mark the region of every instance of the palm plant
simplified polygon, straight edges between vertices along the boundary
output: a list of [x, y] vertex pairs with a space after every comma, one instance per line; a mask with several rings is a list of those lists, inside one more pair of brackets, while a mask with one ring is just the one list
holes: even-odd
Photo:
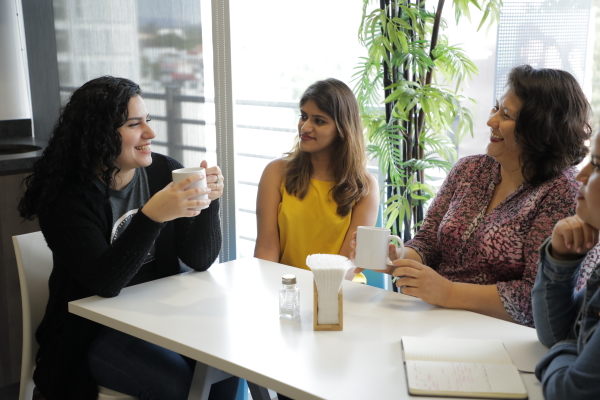
[[[386, 173], [386, 198], [384, 215], [387, 227], [403, 234], [404, 240], [409, 240], [424, 218], [424, 204], [435, 195], [435, 188], [426, 182], [426, 170], [438, 168], [448, 171], [456, 157], [456, 145], [467, 133], [472, 135], [473, 127], [472, 113], [466, 105], [474, 101], [459, 94], [466, 80], [478, 72], [476, 67], [459, 46], [450, 45], [447, 37], [441, 33], [447, 26], [441, 15], [445, 0], [438, 0], [437, 8], [431, 12], [426, 6], [426, 0], [379, 0], [379, 5], [374, 10], [368, 11], [370, 0], [363, 0], [363, 15], [359, 31], [359, 39], [368, 51], [368, 56], [361, 59], [355, 74], [355, 91], [361, 110], [369, 154], [378, 158], [380, 169]], [[491, 24], [498, 19], [501, 0], [453, 0], [456, 22], [465, 17], [470, 19], [469, 6], [473, 6], [483, 11], [479, 28], [487, 21]], [[385, 111], [378, 106], [383, 100]], [[449, 138], [448, 132], [454, 137], [454, 142]]]

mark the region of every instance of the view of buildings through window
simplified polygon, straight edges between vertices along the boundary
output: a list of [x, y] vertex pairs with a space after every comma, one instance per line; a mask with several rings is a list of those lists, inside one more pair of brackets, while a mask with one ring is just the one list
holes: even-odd
[[[186, 0], [167, 2], [156, 0], [107, 0], [100, 2], [73, 0], [54, 0], [54, 6], [58, 64], [62, 98], [65, 102], [74, 88], [97, 76], [106, 75], [124, 76], [141, 84], [156, 134], [153, 150], [175, 157], [186, 166], [195, 166], [204, 158], [216, 164], [212, 66], [210, 19], [210, 1]], [[365, 51], [357, 37], [362, 11], [363, 0], [327, 1], [307, 0], [287, 6], [276, 0], [245, 1], [230, 0], [234, 109], [234, 145], [237, 251], [239, 257], [252, 255], [256, 236], [255, 205], [258, 181], [266, 164], [290, 150], [297, 133], [298, 101], [305, 88], [317, 80], [335, 76], [352, 87], [353, 69]], [[463, 141], [458, 148], [459, 156], [482, 153], [488, 141], [487, 117], [499, 84], [497, 76], [497, 39], [499, 31], [497, 26], [476, 30], [479, 18], [474, 9], [471, 24], [465, 19], [456, 27], [451, 7], [447, 3], [444, 15], [448, 23], [447, 35], [451, 44], [459, 44], [477, 64], [480, 72], [461, 93], [476, 100], [474, 136]], [[578, 29], [589, 36], [575, 39], [586, 41], [585, 53], [578, 61], [586, 71], [578, 76], [592, 100], [597, 116], [600, 111], [600, 72], [592, 68], [591, 51], [600, 59], [600, 45], [594, 40], [599, 24], [593, 8], [600, 0], [577, 0], [580, 8], [588, 10], [588, 20], [581, 16], [572, 20], [596, 29]], [[539, 67], [570, 68], [550, 58], [522, 59]], [[511, 2], [535, 7], [545, 3], [550, 11], [556, 2], [506, 0], [508, 10]], [[515, 39], [519, 29], [503, 37], [503, 41]], [[377, 162], [372, 160], [370, 170], [377, 175]], [[530, 53], [522, 46], [517, 50], [526, 56]], [[440, 172], [437, 183], [444, 177]]]
[[63, 103], [67, 100], [73, 90], [93, 78], [104, 75], [125, 77], [139, 83], [157, 135], [153, 145], [155, 151], [167, 154], [179, 160], [186, 166], [199, 165], [200, 161], [208, 156], [215, 162], [213, 138], [207, 137], [215, 131], [205, 126], [214, 123], [214, 112], [208, 112], [205, 103], [202, 22], [203, 14], [200, 1], [188, 0], [173, 2], [165, 2], [158, 0], [108, 0], [100, 2], [73, 0], [53, 0], [60, 86]]

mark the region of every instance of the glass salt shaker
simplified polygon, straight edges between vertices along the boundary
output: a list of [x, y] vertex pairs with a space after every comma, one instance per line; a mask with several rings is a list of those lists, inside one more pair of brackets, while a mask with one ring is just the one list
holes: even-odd
[[282, 286], [279, 292], [279, 313], [281, 318], [292, 319], [299, 315], [300, 311], [300, 290], [296, 285], [296, 277], [292, 274], [287, 274], [282, 276]]

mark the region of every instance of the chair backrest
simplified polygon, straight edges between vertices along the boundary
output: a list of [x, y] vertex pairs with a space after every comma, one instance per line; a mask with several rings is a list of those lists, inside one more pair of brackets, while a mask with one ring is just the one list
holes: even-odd
[[48, 287], [48, 280], [53, 267], [52, 252], [48, 247], [41, 232], [13, 236], [13, 242], [17, 263], [21, 292], [23, 323], [23, 346], [20, 391], [19, 400], [31, 400], [34, 387], [32, 377], [35, 366], [35, 357], [38, 347], [35, 337], [35, 331], [43, 318], [49, 294]]
[[[39, 346], [35, 338], [35, 331], [42, 321], [49, 296], [48, 282], [53, 266], [52, 254], [41, 232], [13, 236], [13, 242], [16, 258], [21, 292], [23, 323], [23, 342], [21, 376], [19, 400], [32, 400], [33, 392], [35, 385], [33, 381], [33, 372], [35, 368], [35, 357]], [[98, 400], [136, 400], [137, 398], [130, 396], [99, 386]]]

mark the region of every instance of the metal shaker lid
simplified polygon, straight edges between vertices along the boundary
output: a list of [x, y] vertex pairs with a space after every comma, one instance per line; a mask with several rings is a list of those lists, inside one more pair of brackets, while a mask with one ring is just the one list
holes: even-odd
[[282, 284], [290, 285], [291, 284], [296, 284], [296, 279], [295, 275], [291, 274], [287, 274], [282, 276]]

